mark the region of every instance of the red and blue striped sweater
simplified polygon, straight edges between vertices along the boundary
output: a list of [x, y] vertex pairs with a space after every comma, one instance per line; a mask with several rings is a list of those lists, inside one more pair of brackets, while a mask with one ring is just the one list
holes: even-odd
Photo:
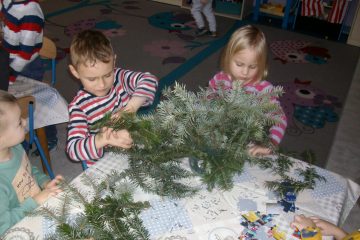
[[88, 164], [92, 164], [94, 160], [101, 158], [104, 154], [103, 149], [96, 149], [95, 144], [95, 136], [99, 129], [92, 129], [96, 122], [104, 117], [105, 114], [109, 113], [113, 113], [124, 108], [128, 103], [132, 96], [146, 97], [147, 99], [144, 105], [148, 105], [152, 104], [157, 89], [158, 81], [154, 75], [147, 73], [136, 72], [119, 68], [115, 69], [115, 77], [113, 86], [108, 94], [102, 97], [98, 97], [84, 90], [79, 90], [77, 94], [69, 105], [69, 115], [68, 134], [66, 150], [70, 158], [76, 161], [81, 161], [86, 160]]
[[43, 38], [44, 16], [40, 6], [37, 0], [24, 0], [15, 2], [11, 0], [0, 0], [0, 4], [1, 12], [4, 23], [3, 33], [4, 37], [2, 44], [5, 50], [9, 52], [10, 64], [12, 71], [10, 78], [10, 82], [14, 82], [17, 76], [25, 67], [29, 63], [39, 56], [39, 52], [42, 46]]

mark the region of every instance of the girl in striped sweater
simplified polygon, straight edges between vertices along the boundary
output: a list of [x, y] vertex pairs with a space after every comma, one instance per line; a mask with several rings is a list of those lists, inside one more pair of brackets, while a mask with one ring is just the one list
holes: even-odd
[[[250, 94], [255, 94], [267, 91], [272, 91], [273, 85], [269, 82], [264, 80], [267, 76], [267, 45], [264, 33], [254, 26], [248, 25], [235, 31], [232, 35], [228, 43], [223, 52], [221, 60], [221, 67], [222, 71], [218, 73], [210, 80], [209, 85], [210, 96], [220, 89], [229, 90], [239, 88], [243, 88]], [[277, 146], [281, 141], [284, 135], [287, 124], [286, 115], [282, 111], [276, 114], [280, 116], [281, 122], [271, 127], [269, 135], [274, 146]], [[249, 144], [249, 154], [253, 156], [261, 156], [270, 154], [272, 151], [270, 147], [262, 146], [255, 144]], [[278, 99], [273, 99], [273, 101], [279, 104]]]
[[76, 161], [85, 161], [89, 164], [93, 164], [98, 159], [102, 157], [104, 153], [103, 149], [107, 146], [112, 146], [124, 148], [130, 148], [132, 145], [132, 140], [129, 133], [126, 129], [115, 131], [109, 128], [97, 129], [93, 129], [94, 124], [108, 113], [115, 113], [120, 110], [135, 112], [142, 106], [146, 106], [152, 104], [156, 91], [158, 82], [156, 77], [149, 73], [136, 72], [120, 68], [115, 68], [115, 60], [116, 56], [113, 51], [110, 41], [100, 31], [87, 30], [78, 34], [73, 40], [70, 47], [70, 55], [71, 63], [69, 66], [70, 71], [81, 83], [83, 87], [77, 94], [69, 105], [69, 117], [67, 145], [66, 149], [70, 158]]

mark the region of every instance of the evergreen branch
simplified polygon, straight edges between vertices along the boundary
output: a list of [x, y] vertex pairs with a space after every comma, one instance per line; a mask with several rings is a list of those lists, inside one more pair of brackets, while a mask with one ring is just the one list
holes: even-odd
[[303, 152], [300, 155], [301, 159], [304, 161], [308, 162], [310, 164], [314, 164], [316, 161], [316, 157], [315, 153], [311, 150], [307, 150]]
[[[139, 215], [142, 210], [150, 206], [148, 202], [134, 202], [129, 184], [118, 181], [124, 179], [124, 175], [113, 171], [101, 184], [96, 184], [94, 180], [87, 176], [85, 178], [88, 183], [92, 183], [87, 185], [92, 188], [96, 195], [88, 202], [82, 197], [80, 192], [75, 189], [75, 187], [69, 184], [65, 187], [68, 191], [61, 206], [59, 206], [59, 210], [47, 207], [43, 207], [33, 212], [33, 215], [41, 215], [51, 220], [54, 220], [56, 225], [56, 232], [45, 237], [47, 239], [117, 239], [124, 240], [135, 239], [133, 240], [141, 239], [145, 240], [149, 239], [149, 234], [146, 229], [142, 226], [142, 222]], [[83, 206], [84, 212], [75, 216], [69, 216], [70, 201], [82, 199], [80, 202]]]
[[[176, 83], [174, 89], [166, 88], [163, 92], [164, 100], [159, 103], [157, 110], [146, 116], [137, 116], [133, 114], [119, 113], [120, 118], [114, 119], [108, 116], [98, 122], [98, 128], [109, 127], [116, 129], [128, 129], [136, 145], [132, 149], [126, 150], [113, 148], [109, 150], [129, 154], [129, 168], [125, 170], [124, 176], [137, 186], [141, 187], [145, 192], [153, 192], [161, 196], [184, 197], [197, 190], [181, 184], [181, 180], [190, 176], [178, 163], [178, 159], [186, 157], [194, 157], [203, 161], [204, 174], [200, 175], [202, 182], [206, 184], [209, 190], [218, 187], [225, 190], [229, 189], [233, 186], [232, 179], [234, 175], [242, 172], [244, 163], [248, 161], [252, 164], [257, 164], [264, 169], [270, 169], [275, 174], [279, 175], [285, 181], [290, 179], [286, 174], [293, 167], [293, 163], [289, 158], [277, 153], [276, 149], [272, 147], [268, 135], [269, 128], [281, 120], [277, 113], [283, 112], [275, 100], [283, 92], [281, 87], [274, 87], [271, 91], [255, 94], [247, 94], [244, 89], [229, 91], [221, 89], [213, 94], [213, 99], [208, 99], [209, 93], [206, 89], [201, 89], [196, 93], [187, 91], [184, 86]], [[273, 148], [275, 155], [279, 155], [277, 160], [258, 159], [248, 156], [247, 149], [250, 142]], [[291, 180], [296, 189], [302, 189], [306, 186], [311, 186], [314, 175], [306, 174], [310, 176], [304, 185]]]

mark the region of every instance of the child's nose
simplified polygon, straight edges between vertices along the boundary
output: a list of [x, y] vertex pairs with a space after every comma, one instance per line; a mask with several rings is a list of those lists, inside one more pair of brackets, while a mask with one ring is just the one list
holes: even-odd
[[100, 88], [104, 88], [105, 84], [105, 80], [104, 79], [100, 79], [99, 82], [99, 86]]
[[250, 70], [246, 67], [242, 68], [242, 73], [243, 75], [247, 75], [249, 71]]

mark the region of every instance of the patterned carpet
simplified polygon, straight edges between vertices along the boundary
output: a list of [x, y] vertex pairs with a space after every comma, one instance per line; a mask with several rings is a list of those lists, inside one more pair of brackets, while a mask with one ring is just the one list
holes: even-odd
[[[45, 35], [55, 41], [58, 48], [57, 81], [56, 89], [70, 102], [80, 86], [70, 75], [67, 69], [69, 44], [74, 34], [85, 29], [97, 29], [103, 31], [112, 41], [117, 57], [117, 65], [128, 69], [151, 72], [160, 78], [160, 89], [171, 85], [176, 81], [183, 83], [189, 90], [196, 91], [201, 87], [206, 87], [208, 81], [218, 70], [218, 61], [221, 50], [234, 29], [247, 23], [217, 16], [219, 38], [208, 37], [194, 38], [195, 25], [188, 9], [147, 1], [95, 0], [67, 0], [61, 1], [49, 0], [41, 3], [46, 19]], [[258, 25], [266, 34], [270, 47], [269, 56], [270, 72], [268, 80], [276, 85], [282, 85], [286, 92], [281, 100], [289, 120], [289, 127], [281, 146], [289, 150], [300, 152], [311, 149], [315, 152], [318, 166], [325, 166], [333, 141], [359, 54], [359, 49], [348, 45], [316, 38], [293, 32], [266, 26]], [[159, 102], [161, 94], [159, 90], [156, 101]], [[59, 134], [66, 135], [65, 127]]]

